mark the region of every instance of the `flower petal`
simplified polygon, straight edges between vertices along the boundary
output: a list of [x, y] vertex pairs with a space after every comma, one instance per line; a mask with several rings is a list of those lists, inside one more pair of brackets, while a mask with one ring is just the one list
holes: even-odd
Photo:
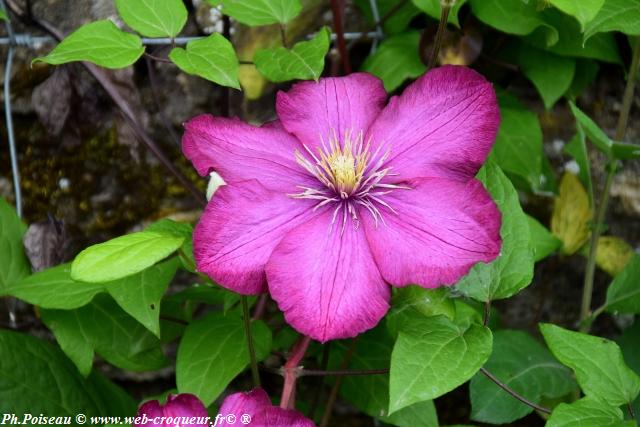
[[208, 414], [207, 410], [201, 401], [195, 395], [183, 393], [178, 395], [169, 395], [167, 402], [164, 407], [164, 416], [173, 418], [180, 417], [185, 421], [194, 417], [196, 418], [195, 423], [180, 422], [179, 427], [198, 426], [208, 426], [207, 418]]
[[321, 79], [317, 82], [308, 81], [295, 84], [292, 89], [287, 92], [279, 92], [277, 96], [276, 109], [279, 117], [287, 131], [297, 136], [299, 140], [310, 148], [317, 147], [321, 145], [321, 138], [326, 142], [336, 134], [340, 137], [340, 141], [344, 141], [345, 132], [349, 131], [355, 133], [361, 132], [365, 133], [372, 122], [382, 109], [387, 96], [381, 80], [369, 74], [363, 73], [354, 73], [345, 77]]
[[209, 115], [200, 115], [186, 123], [182, 143], [183, 153], [193, 164], [200, 175], [206, 176], [213, 170], [219, 173], [227, 184], [256, 178], [268, 188], [290, 192], [295, 191], [296, 185], [307, 183], [310, 179], [307, 173], [295, 161], [295, 150], [302, 150], [300, 143], [277, 123], [261, 127], [252, 126], [237, 119], [220, 118]]
[[490, 262], [498, 256], [501, 244], [500, 232], [501, 214], [488, 193], [479, 181], [475, 179], [465, 182], [455, 181], [438, 178], [422, 178], [409, 181], [410, 190], [395, 190], [383, 198], [397, 213], [393, 213], [382, 207], [385, 224], [379, 223], [377, 228], [371, 216], [364, 216], [363, 221], [370, 247], [382, 275], [386, 281], [396, 286], [415, 284], [428, 288], [454, 284], [477, 262]]
[[284, 409], [274, 406], [270, 406], [264, 408], [252, 421], [251, 425], [255, 425], [257, 427], [315, 427], [315, 424], [310, 420], [297, 411]]
[[499, 110], [494, 89], [484, 77], [469, 68], [458, 66], [445, 66], [428, 72], [408, 87], [401, 96], [392, 98], [389, 103], [371, 126], [369, 134], [374, 144], [385, 144], [391, 150], [387, 165], [392, 166], [398, 181], [418, 177], [440, 177], [465, 181], [474, 177], [489, 153], [495, 140], [500, 122]]
[[[263, 409], [272, 405], [268, 395], [262, 388], [256, 388], [248, 393], [242, 392], [236, 393], [229, 396], [225, 399], [218, 413], [225, 417], [232, 413], [236, 419], [242, 421], [242, 415], [249, 415], [251, 418], [251, 423], [253, 426], [257, 413], [262, 411]], [[227, 420], [223, 420], [217, 422], [216, 426], [223, 426], [234, 425], [225, 421]]]
[[297, 227], [287, 234], [273, 252], [266, 266], [269, 290], [272, 296], [284, 313], [286, 321], [300, 332], [322, 342], [334, 339], [352, 337], [375, 326], [389, 308], [390, 289], [383, 280], [374, 262], [362, 228], [356, 229], [349, 219], [343, 231], [338, 220], [331, 230], [332, 213], [326, 211], [308, 222]]
[[311, 217], [313, 202], [309, 200], [293, 199], [285, 194], [267, 189], [256, 180], [251, 180], [220, 187], [208, 205], [194, 231], [194, 255], [198, 271], [205, 273], [220, 285], [242, 294], [255, 294], [266, 291], [264, 267], [274, 248], [286, 233]]
[[134, 427], [141, 427], [160, 426], [165, 425], [161, 423], [154, 423], [153, 419], [157, 417], [164, 417], [163, 409], [159, 402], [156, 400], [146, 402], [140, 406], [137, 412], [137, 417], [142, 417], [146, 414], [147, 423], [134, 423]]

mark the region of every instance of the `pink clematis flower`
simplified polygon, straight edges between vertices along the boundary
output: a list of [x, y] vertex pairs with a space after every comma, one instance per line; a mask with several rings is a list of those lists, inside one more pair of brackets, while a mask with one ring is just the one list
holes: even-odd
[[221, 285], [242, 294], [257, 294], [268, 290], [293, 328], [319, 341], [351, 337], [375, 326], [389, 309], [390, 285], [402, 287], [413, 283], [428, 288], [455, 284], [477, 262], [491, 262], [499, 253], [501, 215], [482, 184], [474, 178], [494, 143], [500, 119], [494, 89], [481, 75], [466, 67], [446, 66], [428, 72], [385, 106], [386, 94], [379, 78], [363, 73], [296, 84], [288, 93], [278, 92], [276, 108], [279, 119], [258, 128], [237, 120], [201, 115], [186, 123], [182, 150], [202, 176], [216, 170], [228, 185], [221, 187], [209, 203], [193, 234], [197, 267]]
[[[314, 423], [295, 410], [283, 409], [272, 405], [267, 393], [263, 389], [257, 388], [247, 393], [240, 392], [229, 396], [224, 400], [219, 412], [221, 416], [225, 418], [217, 422], [216, 426], [226, 426], [237, 425], [238, 421], [243, 424], [247, 424], [256, 427], [315, 427]], [[233, 415], [232, 422], [227, 422], [229, 415]]]
[[208, 413], [202, 402], [193, 394], [186, 394], [169, 395], [165, 404], [161, 405], [157, 400], [148, 401], [141, 405], [137, 413], [137, 422], [133, 425], [137, 427], [186, 427], [205, 426], [209, 427]]

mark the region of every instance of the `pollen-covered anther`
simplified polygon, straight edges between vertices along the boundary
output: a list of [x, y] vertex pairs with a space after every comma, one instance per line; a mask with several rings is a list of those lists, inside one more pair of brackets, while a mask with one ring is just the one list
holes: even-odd
[[319, 188], [300, 186], [301, 192], [290, 196], [296, 198], [312, 199], [317, 201], [315, 209], [335, 203], [332, 224], [341, 212], [343, 228], [348, 217], [352, 218], [357, 225], [359, 218], [355, 207], [359, 205], [371, 214], [376, 224], [383, 219], [380, 207], [384, 207], [390, 211], [395, 212], [382, 198], [391, 191], [398, 189], [409, 189], [405, 186], [383, 182], [384, 178], [394, 176], [390, 167], [384, 167], [390, 153], [381, 143], [372, 152], [370, 140], [365, 143], [363, 132], [356, 133], [346, 130], [341, 141], [334, 131], [328, 142], [320, 137], [321, 145], [315, 154], [308, 146], [304, 146], [308, 156], [298, 151], [295, 154], [297, 162], [323, 185]]

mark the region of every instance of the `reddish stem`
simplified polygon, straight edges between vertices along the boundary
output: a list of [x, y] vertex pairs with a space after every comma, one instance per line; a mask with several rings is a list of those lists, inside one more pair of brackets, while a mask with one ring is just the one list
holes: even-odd
[[331, 0], [331, 7], [333, 16], [334, 32], [336, 33], [339, 53], [343, 68], [343, 72], [346, 74], [351, 74], [351, 67], [349, 59], [348, 52], [344, 35], [344, 30], [342, 18], [342, 6], [340, 0]]
[[291, 349], [291, 355], [283, 367], [284, 379], [284, 385], [280, 403], [280, 407], [286, 409], [293, 409], [295, 400], [295, 388], [298, 375], [299, 365], [305, 354], [311, 340], [312, 339], [306, 336], [301, 336]]

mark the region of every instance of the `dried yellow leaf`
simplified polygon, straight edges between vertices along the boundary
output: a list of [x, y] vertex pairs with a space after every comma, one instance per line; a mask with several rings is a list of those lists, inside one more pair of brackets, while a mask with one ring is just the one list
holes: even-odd
[[634, 255], [634, 249], [626, 242], [618, 237], [610, 236], [603, 236], [599, 238], [598, 243], [596, 257], [596, 265], [612, 276], [615, 276], [622, 271], [628, 262]]
[[563, 242], [562, 253], [569, 255], [575, 253], [585, 244], [589, 237], [590, 231], [590, 223], [592, 216], [588, 195], [577, 176], [570, 173], [566, 172], [562, 178], [559, 190], [559, 195], [555, 200], [553, 213], [551, 221], [551, 232]]

